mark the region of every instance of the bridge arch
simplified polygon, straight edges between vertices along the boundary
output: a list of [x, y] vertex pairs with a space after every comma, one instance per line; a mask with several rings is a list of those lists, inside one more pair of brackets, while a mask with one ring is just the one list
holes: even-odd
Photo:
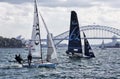
[[[101, 30], [109, 32], [114, 34], [118, 36], [120, 36], [120, 30], [115, 28], [106, 26], [96, 25], [86, 25], [88, 26], [84, 26], [80, 27], [80, 30], [81, 32], [91, 30]], [[53, 38], [55, 39], [62, 39], [58, 41], [56, 40], [55, 43], [58, 44], [65, 39], [68, 38], [69, 32], [70, 31], [65, 31], [65, 32], [58, 35]]]
[[82, 31], [89, 30], [102, 30], [110, 32], [119, 36], [120, 36], [120, 30], [115, 28], [106, 26], [94, 25], [89, 25], [87, 26], [82, 26], [80, 30]]

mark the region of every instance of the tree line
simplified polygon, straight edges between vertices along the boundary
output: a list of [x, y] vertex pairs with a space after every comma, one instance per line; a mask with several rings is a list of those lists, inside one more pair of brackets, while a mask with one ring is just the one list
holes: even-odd
[[1, 35], [0, 38], [0, 48], [21, 48], [25, 46], [25, 44], [23, 44], [21, 40], [18, 40], [14, 38], [3, 38]]

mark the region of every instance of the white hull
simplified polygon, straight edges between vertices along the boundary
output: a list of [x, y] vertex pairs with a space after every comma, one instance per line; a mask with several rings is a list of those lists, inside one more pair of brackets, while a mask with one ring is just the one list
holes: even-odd
[[50, 68], [54, 68], [58, 65], [57, 64], [44, 61], [43, 60], [43, 64], [42, 62], [38, 60], [36, 61], [32, 61], [30, 66], [29, 66], [27, 61], [23, 62], [23, 64], [20, 64], [14, 60], [15, 61], [10, 61], [8, 62], [13, 62], [13, 64], [14, 62], [13, 67], [27, 67], [38, 68], [43, 67]]
[[55, 68], [56, 66], [56, 64], [48, 62], [44, 62], [46, 63], [31, 63], [31, 65], [29, 66], [28, 63], [24, 64], [23, 63], [23, 67], [30, 67], [38, 68], [44, 67], [49, 68]]

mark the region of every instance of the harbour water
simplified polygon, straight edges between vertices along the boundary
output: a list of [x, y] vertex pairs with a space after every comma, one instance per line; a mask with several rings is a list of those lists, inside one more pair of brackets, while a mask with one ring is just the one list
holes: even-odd
[[[14, 65], [15, 63], [9, 61], [14, 60], [14, 58], [15, 54], [19, 54], [20, 53], [25, 60], [28, 53], [29, 52], [24, 49], [2, 49], [1, 47], [0, 52], [0, 79], [120, 79], [120, 49], [116, 48], [107, 49], [103, 50], [96, 48], [93, 49], [93, 50], [95, 54], [96, 58], [88, 59], [81, 59], [77, 60], [75, 59], [71, 59], [65, 54], [66, 48], [61, 48], [57, 49], [58, 54], [58, 58], [59, 62], [57, 63], [59, 63], [55, 69], [49, 68], [29, 68], [15, 67]], [[44, 56], [46, 53], [46, 49], [44, 49]]]

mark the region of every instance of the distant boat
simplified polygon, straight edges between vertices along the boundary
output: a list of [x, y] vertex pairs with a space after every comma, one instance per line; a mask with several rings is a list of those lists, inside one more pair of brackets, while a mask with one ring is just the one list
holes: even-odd
[[101, 45], [100, 48], [102, 49], [106, 49], [104, 42], [104, 40], [103, 40]]
[[[47, 53], [47, 57], [45, 61], [43, 58], [43, 54], [41, 42], [40, 32], [39, 23], [39, 19], [37, 5], [36, 0], [34, 0], [34, 20], [33, 25], [32, 36], [30, 42], [31, 40], [30, 44], [30, 48], [29, 51], [31, 52], [33, 59], [33, 60], [31, 64], [32, 67], [55, 67], [57, 62], [57, 55], [56, 51], [55, 46], [52, 39], [51, 33], [49, 33], [49, 32], [43, 18], [41, 14], [40, 15], [43, 22], [45, 26], [47, 33], [48, 38], [47, 43], [48, 41], [47, 45], [48, 43]], [[23, 64], [23, 67], [30, 66], [27, 64]], [[34, 49], [34, 51], [31, 50]]]
[[92, 53], [94, 52], [91, 52], [92, 50], [87, 39], [86, 38], [85, 34], [83, 32], [84, 38], [84, 54], [82, 51], [81, 37], [80, 34], [79, 25], [76, 12], [75, 11], [71, 11], [71, 15], [70, 28], [69, 37], [68, 46], [68, 50], [66, 52], [69, 57], [76, 58], [82, 58], [87, 57], [91, 58], [96, 56]]

